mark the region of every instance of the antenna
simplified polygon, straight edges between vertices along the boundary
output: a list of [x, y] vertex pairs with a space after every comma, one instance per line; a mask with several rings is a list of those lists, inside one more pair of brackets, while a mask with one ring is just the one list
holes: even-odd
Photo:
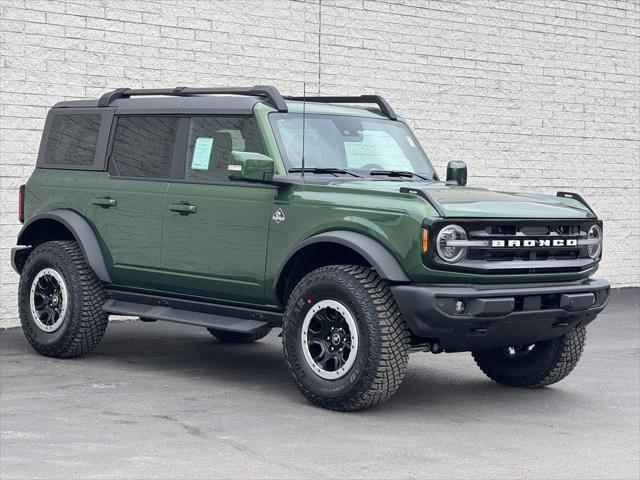
[[302, 148], [301, 171], [301, 177], [304, 177], [305, 169], [305, 141], [306, 111], [306, 82], [303, 82], [303, 105], [302, 128]]

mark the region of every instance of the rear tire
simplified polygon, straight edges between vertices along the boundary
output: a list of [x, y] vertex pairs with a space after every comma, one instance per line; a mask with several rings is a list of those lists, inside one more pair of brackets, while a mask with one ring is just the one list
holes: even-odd
[[68, 358], [81, 356], [93, 350], [102, 338], [108, 323], [108, 315], [102, 310], [105, 300], [104, 291], [102, 285], [85, 261], [82, 251], [75, 241], [50, 241], [37, 246], [27, 259], [21, 274], [19, 286], [19, 313], [23, 331], [31, 346], [39, 353], [46, 356], [58, 358]]
[[586, 336], [586, 327], [579, 326], [573, 330], [561, 336], [526, 347], [512, 347], [484, 352], [472, 352], [473, 358], [482, 371], [490, 378], [498, 383], [509, 386], [525, 388], [539, 388], [558, 382], [566, 377], [574, 369], [580, 358], [584, 347]]
[[259, 340], [265, 337], [272, 330], [269, 328], [265, 328], [264, 330], [257, 333], [246, 333], [229, 331], [219, 330], [212, 328], [208, 328], [209, 333], [215, 337], [220, 341], [226, 343], [251, 343]]
[[408, 364], [410, 334], [387, 284], [369, 267], [353, 265], [335, 265], [318, 268], [307, 275], [296, 285], [289, 299], [285, 312], [283, 328], [283, 348], [290, 373], [296, 386], [309, 401], [323, 408], [342, 411], [361, 410], [383, 402], [395, 393], [403, 380]]

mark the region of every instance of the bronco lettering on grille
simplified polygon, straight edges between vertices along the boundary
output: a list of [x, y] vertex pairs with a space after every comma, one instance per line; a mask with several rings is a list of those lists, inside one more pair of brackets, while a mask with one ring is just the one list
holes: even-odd
[[579, 244], [577, 239], [527, 239], [523, 240], [515, 239], [511, 239], [507, 240], [491, 240], [491, 248], [521, 248], [544, 247], [550, 248], [575, 247]]

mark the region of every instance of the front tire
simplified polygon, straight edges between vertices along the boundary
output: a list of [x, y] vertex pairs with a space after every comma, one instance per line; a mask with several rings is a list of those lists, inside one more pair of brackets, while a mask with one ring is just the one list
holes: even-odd
[[410, 334], [406, 323], [402, 318], [388, 285], [369, 267], [353, 265], [335, 265], [320, 268], [311, 272], [298, 283], [288, 300], [283, 323], [283, 348], [290, 373], [296, 386], [309, 401], [323, 408], [342, 411], [361, 410], [383, 402], [395, 393], [403, 380], [408, 364]]
[[579, 326], [573, 330], [561, 336], [528, 346], [511, 347], [484, 352], [472, 352], [473, 357], [477, 365], [489, 378], [502, 385], [525, 388], [539, 388], [558, 382], [566, 377], [575, 368], [582, 354], [586, 338], [586, 327]]
[[108, 322], [108, 316], [102, 309], [105, 299], [102, 284], [86, 263], [81, 250], [77, 243], [72, 241], [50, 241], [37, 246], [29, 256], [22, 271], [19, 286], [19, 312], [22, 328], [27, 339], [34, 350], [43, 355], [58, 358], [68, 358], [81, 356], [93, 350], [102, 338]]

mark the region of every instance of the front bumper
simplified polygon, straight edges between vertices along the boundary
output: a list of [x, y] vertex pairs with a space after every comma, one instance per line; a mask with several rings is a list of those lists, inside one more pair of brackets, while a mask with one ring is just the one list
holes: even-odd
[[[511, 346], [526, 345], [559, 336], [571, 330], [580, 324], [584, 325], [592, 321], [605, 307], [609, 298], [609, 282], [599, 279], [586, 279], [574, 282], [543, 284], [501, 285], [396, 285], [391, 287], [395, 299], [402, 314], [414, 336], [440, 342], [440, 346], [447, 351], [479, 351]], [[465, 308], [462, 313], [456, 313], [455, 306], [458, 301], [464, 302]]]

